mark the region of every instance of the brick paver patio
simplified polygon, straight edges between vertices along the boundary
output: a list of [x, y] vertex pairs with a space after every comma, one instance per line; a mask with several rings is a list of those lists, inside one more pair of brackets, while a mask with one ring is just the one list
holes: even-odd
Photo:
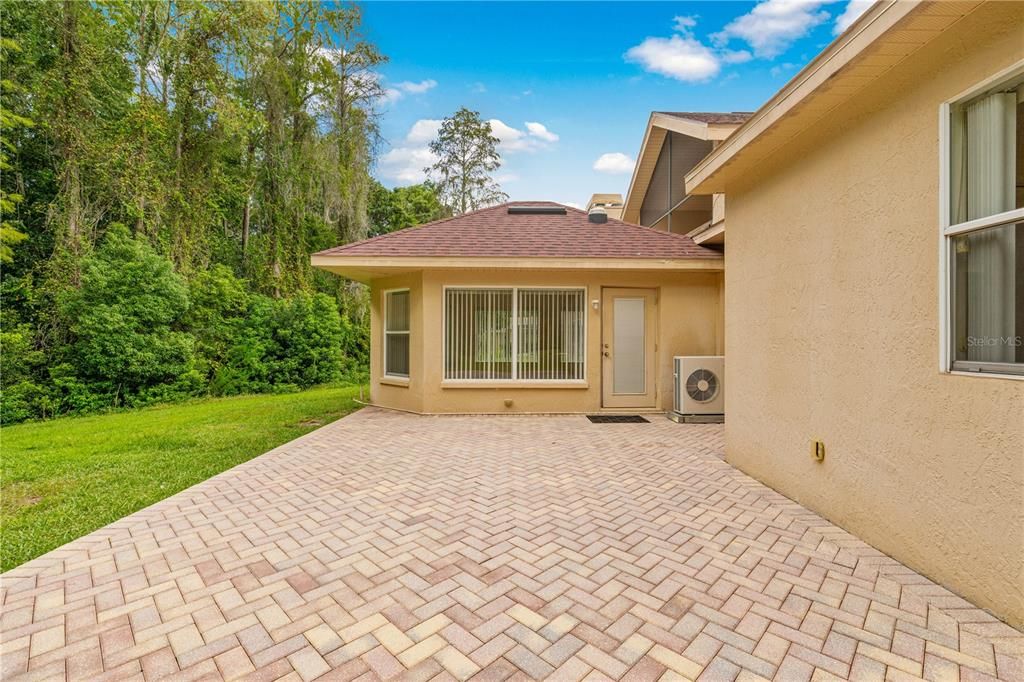
[[225, 678], [276, 679], [557, 679], [910, 679], [949, 680], [1024, 679], [1024, 635], [722, 462], [722, 429], [715, 425], [678, 425], [656, 416], [650, 424], [593, 425], [581, 417], [420, 417], [365, 409], [3, 575], [3, 679]]

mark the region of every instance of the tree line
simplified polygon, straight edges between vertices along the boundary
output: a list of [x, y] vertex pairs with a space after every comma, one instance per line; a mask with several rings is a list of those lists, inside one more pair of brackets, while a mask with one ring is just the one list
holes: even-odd
[[309, 256], [315, 251], [464, 211], [448, 177], [411, 187], [385, 189], [371, 175], [381, 140], [376, 106], [383, 93], [379, 71], [386, 58], [363, 36], [359, 7], [311, 1], [128, 0], [98, 3], [62, 1], [4, 4], [0, 11], [0, 207], [2, 211], [0, 297], [3, 422], [191, 396], [291, 389], [365, 374], [368, 339], [366, 289], [310, 267]]

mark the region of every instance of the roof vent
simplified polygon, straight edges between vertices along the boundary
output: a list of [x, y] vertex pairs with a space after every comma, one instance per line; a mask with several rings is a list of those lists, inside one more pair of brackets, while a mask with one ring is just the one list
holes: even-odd
[[607, 223], [608, 217], [607, 213], [602, 207], [594, 206], [588, 212], [588, 219], [590, 223], [601, 224]]
[[566, 215], [566, 210], [564, 206], [541, 205], [517, 205], [515, 206], [509, 206], [507, 210], [508, 214], [513, 215]]

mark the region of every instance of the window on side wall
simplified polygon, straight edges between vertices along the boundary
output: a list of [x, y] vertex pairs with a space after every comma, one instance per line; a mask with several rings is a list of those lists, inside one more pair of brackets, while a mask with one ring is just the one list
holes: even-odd
[[948, 267], [946, 312], [947, 316], [945, 370], [1024, 376], [1024, 64], [1020, 64], [1006, 78], [988, 84], [944, 108], [943, 116], [948, 116], [947, 155], [948, 220], [944, 220], [943, 238]]
[[385, 291], [384, 339], [384, 376], [408, 379], [409, 375], [410, 341], [410, 292], [406, 290]]

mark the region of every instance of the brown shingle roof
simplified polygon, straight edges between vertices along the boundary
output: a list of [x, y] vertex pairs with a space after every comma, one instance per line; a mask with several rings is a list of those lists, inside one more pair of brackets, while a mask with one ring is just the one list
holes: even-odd
[[753, 112], [673, 112], [664, 111], [655, 113], [712, 124], [742, 124], [751, 117]]
[[511, 202], [473, 212], [322, 251], [317, 256], [368, 257], [454, 257], [599, 258], [702, 259], [722, 258], [721, 253], [698, 245], [685, 235], [667, 233], [609, 218], [605, 224], [591, 224], [585, 211], [565, 206], [566, 215], [508, 214], [508, 206], [562, 206], [553, 202]]

